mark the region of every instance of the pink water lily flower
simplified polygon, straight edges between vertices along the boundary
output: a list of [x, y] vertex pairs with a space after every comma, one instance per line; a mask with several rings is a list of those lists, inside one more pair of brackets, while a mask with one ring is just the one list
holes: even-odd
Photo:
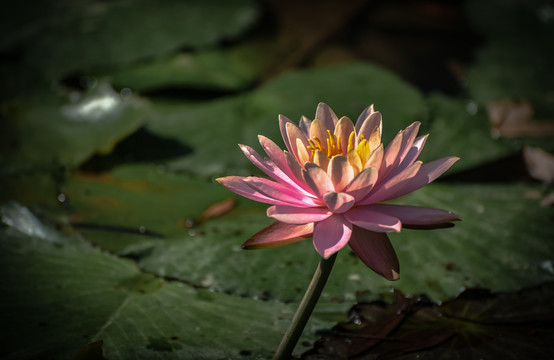
[[399, 279], [399, 265], [397, 257], [386, 232], [400, 232], [402, 227], [430, 229], [450, 226], [451, 222], [460, 219], [458, 215], [441, 209], [383, 203], [418, 189], [431, 182], [441, 175], [457, 161], [458, 157], [449, 157], [424, 164], [416, 160], [425, 143], [427, 136], [416, 137], [420, 123], [415, 122], [399, 133], [385, 148], [381, 142], [382, 126], [382, 115], [371, 106], [363, 111], [355, 124], [347, 117], [338, 118], [328, 105], [320, 102], [313, 121], [303, 116], [298, 126], [284, 116], [279, 117], [280, 128], [287, 150], [283, 151], [271, 140], [259, 134], [259, 141], [269, 158], [262, 158], [251, 146], [239, 145], [248, 159], [271, 178], [230, 176], [216, 180], [235, 193], [256, 201], [272, 204], [267, 211], [267, 215], [277, 221], [255, 234], [242, 245], [246, 250], [281, 246], [312, 237], [315, 248], [322, 257], [327, 258], [348, 244], [366, 265], [389, 280]]

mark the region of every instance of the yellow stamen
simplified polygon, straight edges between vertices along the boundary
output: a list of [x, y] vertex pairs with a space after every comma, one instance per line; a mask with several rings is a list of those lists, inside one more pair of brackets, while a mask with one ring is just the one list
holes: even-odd
[[349, 136], [348, 142], [347, 153], [349, 152], [355, 148], [355, 131], [352, 131], [350, 135]]
[[370, 157], [372, 148], [376, 147], [376, 143], [381, 139], [374, 130], [370, 139], [365, 139], [362, 133], [356, 140], [357, 133], [353, 131], [349, 134], [348, 139], [346, 153], [343, 150], [340, 137], [335, 135], [329, 130], [327, 130], [327, 137], [324, 142], [315, 136], [308, 140], [310, 145], [306, 148], [310, 151], [309, 157], [309, 161], [315, 162], [323, 168], [329, 163], [326, 160], [338, 155], [345, 155], [356, 174], [362, 170]]

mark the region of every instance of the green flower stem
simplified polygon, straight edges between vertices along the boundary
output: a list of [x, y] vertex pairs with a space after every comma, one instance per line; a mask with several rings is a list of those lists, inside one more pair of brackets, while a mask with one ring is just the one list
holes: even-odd
[[312, 313], [316, 305], [333, 267], [337, 254], [336, 252], [328, 259], [321, 258], [321, 259], [305, 294], [295, 314], [290, 325], [281, 342], [273, 358], [275, 360], [286, 360], [290, 359], [293, 351]]

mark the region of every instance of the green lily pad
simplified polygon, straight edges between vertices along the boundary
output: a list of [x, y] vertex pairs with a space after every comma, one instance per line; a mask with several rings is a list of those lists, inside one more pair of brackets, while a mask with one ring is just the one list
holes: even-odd
[[278, 128], [278, 115], [283, 114], [297, 123], [302, 114], [312, 118], [318, 102], [326, 102], [339, 115], [349, 116], [355, 121], [365, 107], [374, 104], [384, 117], [384, 139], [388, 141], [395, 135], [397, 131], [422, 118], [426, 113], [425, 102], [418, 91], [385, 69], [369, 64], [351, 64], [340, 66], [292, 72], [276, 79], [249, 94], [196, 104], [157, 102], [153, 104], [154, 111], [147, 129], [161, 136], [177, 139], [194, 149], [193, 154], [169, 164], [171, 169], [177, 171], [190, 171], [203, 176], [230, 174], [240, 175], [251, 173], [252, 167], [237, 148], [237, 143], [244, 143], [258, 148], [256, 134], [262, 134], [282, 144]]
[[[0, 231], [0, 281], [4, 294], [0, 300], [0, 312], [4, 327], [11, 330], [0, 338], [0, 354], [3, 358], [18, 359], [70, 358], [88, 345], [102, 343], [103, 357], [108, 358], [131, 359], [144, 358], [181, 359], [185, 358], [208, 359], [221, 358], [240, 359], [249, 354], [256, 359], [267, 359], [276, 348], [294, 310], [294, 306], [245, 298], [203, 290], [198, 290], [179, 282], [163, 280], [150, 274], [141, 272], [131, 260], [119, 258], [93, 247], [82, 239], [65, 236], [39, 220], [25, 208], [15, 204], [0, 207], [4, 227]], [[310, 323], [310, 329], [329, 327], [331, 323], [316, 316]], [[313, 340], [314, 331], [309, 331], [302, 341]]]
[[184, 52], [154, 59], [145, 63], [139, 63], [109, 72], [108, 76], [112, 84], [119, 88], [127, 87], [141, 92], [167, 88], [207, 89], [212, 90], [237, 91], [245, 88], [253, 83], [258, 77], [262, 75], [275, 60], [277, 53], [275, 48], [260, 42], [253, 42], [238, 45], [230, 48], [201, 50], [194, 52]]
[[430, 115], [430, 126], [426, 126], [420, 134], [427, 130], [430, 135], [428, 140], [420, 157], [421, 161], [428, 162], [440, 158], [453, 155], [460, 157], [460, 161], [456, 163], [452, 170], [457, 171], [465, 170], [512, 154], [521, 148], [519, 144], [502, 139], [493, 139], [491, 135], [489, 118], [484, 111], [477, 111], [475, 103], [464, 99], [450, 98], [440, 94], [433, 94], [428, 99]]
[[[114, 231], [108, 236], [100, 228], [84, 233], [91, 241], [111, 250], [123, 253], [137, 259], [140, 267], [152, 273], [177, 279], [199, 286], [236, 294], [291, 301], [299, 301], [319, 258], [309, 240], [274, 249], [245, 251], [239, 247], [246, 239], [272, 222], [265, 214], [266, 205], [242, 199], [232, 213], [200, 223], [194, 222], [206, 207], [231, 195], [216, 183], [191, 180], [177, 174], [158, 174], [154, 168], [145, 166], [127, 166], [97, 178], [76, 178], [69, 183], [67, 195], [72, 207], [73, 221], [109, 225], [135, 229], [135, 234], [126, 236]], [[367, 291], [370, 298], [388, 293], [392, 285], [406, 293], [427, 295], [435, 301], [443, 301], [453, 297], [465, 287], [482, 287], [500, 291], [514, 290], [554, 279], [550, 264], [554, 258], [554, 246], [548, 241], [553, 235], [551, 216], [554, 210], [540, 206], [540, 190], [534, 187], [507, 185], [503, 186], [432, 184], [402, 199], [398, 203], [435, 207], [455, 211], [465, 219], [454, 228], [429, 231], [405, 230], [400, 234], [390, 234], [399, 257], [402, 271], [400, 280], [392, 283], [381, 278], [366, 267], [347, 248], [341, 252], [322, 298], [353, 301], [360, 292]], [[141, 226], [164, 237], [141, 236], [138, 230]]]
[[68, 179], [65, 188], [65, 195], [71, 210], [73, 225], [96, 243], [109, 251], [125, 253], [131, 250], [144, 249], [149, 247], [165, 238], [171, 238], [175, 236], [185, 236], [202, 209], [218, 201], [231, 196], [225, 189], [214, 183], [190, 179], [184, 175], [166, 172], [163, 168], [152, 165], [130, 165], [117, 168], [110, 173], [95, 174], [79, 173]]
[[[554, 258], [554, 247], [549, 240], [552, 236], [552, 210], [540, 207], [534, 188], [521, 186], [431, 185], [406, 197], [401, 203], [429, 206], [453, 210], [465, 219], [454, 228], [431, 231], [403, 230], [401, 234], [391, 234], [391, 239], [400, 259], [401, 279], [396, 282], [389, 282], [372, 272], [347, 248], [341, 251], [323, 294], [323, 300], [337, 299], [351, 301], [359, 296], [373, 298], [387, 294], [392, 286], [410, 294], [425, 294], [435, 301], [443, 301], [453, 297], [466, 287], [481, 287], [496, 290], [516, 290], [522, 287], [553, 280], [552, 262]], [[244, 205], [229, 215], [209, 221], [204, 226], [198, 226], [193, 234], [169, 240], [139, 258], [139, 266], [149, 271], [214, 289], [252, 296], [261, 296], [285, 300], [298, 300], [302, 294], [305, 285], [309, 280], [318, 258], [310, 240], [274, 249], [245, 251], [240, 249], [240, 244], [257, 231], [271, 223], [259, 205], [253, 206], [244, 201]]]
[[14, 107], [5, 114], [4, 130], [0, 135], [0, 148], [1, 152], [0, 163], [6, 173], [11, 172], [42, 169], [50, 169], [59, 166], [75, 167], [95, 153], [108, 153], [117, 141], [133, 132], [143, 124], [148, 107], [144, 101], [134, 96], [124, 96], [117, 93], [105, 84], [101, 84], [79, 96], [74, 101], [64, 98], [53, 98], [49, 96], [44, 100]]
[[[208, 1], [168, 1], [161, 3], [154, 1], [128, 2], [118, 1], [109, 3], [94, 1], [64, 9], [61, 16], [59, 10], [60, 6], [54, 3], [42, 11], [42, 20], [37, 23], [28, 23], [24, 20], [17, 28], [27, 28], [26, 37], [19, 36], [17, 40], [24, 41], [28, 46], [25, 52], [25, 64], [57, 77], [61, 73], [85, 69], [96, 66], [126, 63], [162, 54], [168, 54], [182, 47], [197, 48], [216, 44], [223, 39], [231, 39], [236, 37], [252, 24], [258, 14], [255, 4], [249, 0], [234, 0], [223, 3]], [[7, 16], [14, 15], [6, 12]]]

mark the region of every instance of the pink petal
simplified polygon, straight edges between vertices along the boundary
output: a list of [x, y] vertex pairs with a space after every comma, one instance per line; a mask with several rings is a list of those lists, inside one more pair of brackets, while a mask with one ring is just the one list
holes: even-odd
[[304, 224], [322, 221], [332, 215], [333, 213], [326, 208], [316, 208], [298, 207], [286, 205], [275, 205], [277, 206], [272, 206], [267, 209], [267, 216], [281, 222], [289, 224]]
[[291, 151], [292, 153], [292, 148], [290, 142], [289, 137], [288, 137], [286, 128], [288, 123], [293, 123], [291, 120], [286, 117], [282, 115], [279, 115], [279, 126], [282, 137], [286, 147], [290, 153]]
[[440, 224], [453, 221], [461, 220], [461, 218], [456, 214], [452, 212], [440, 209], [424, 207], [403, 205], [385, 204], [375, 204], [368, 206], [373, 210], [378, 212], [384, 214], [398, 218], [402, 223], [402, 225], [421, 225]]
[[322, 205], [320, 201], [311, 197], [309, 197], [301, 193], [297, 190], [272, 181], [264, 178], [252, 177], [248, 177], [243, 180], [244, 182], [255, 190], [268, 197], [277, 200], [293, 205], [300, 206], [316, 207]]
[[335, 190], [334, 186], [331, 180], [325, 171], [315, 164], [311, 163], [305, 163], [305, 169], [307, 170], [302, 171], [303, 176], [304, 180], [309, 187], [313, 190], [314, 194], [318, 196], [321, 200], [325, 194]]
[[401, 163], [411, 148], [417, 135], [419, 129], [421, 124], [418, 120], [406, 128], [403, 132], [401, 148], [398, 155], [399, 160], [398, 163]]
[[[289, 175], [285, 174], [273, 161], [267, 159], [263, 159], [255, 150], [250, 147], [246, 145], [239, 144], [239, 146], [247, 158], [257, 167], [265, 173], [274, 179], [281, 183], [289, 185], [293, 187], [298, 187], [294, 182]], [[290, 169], [286, 165], [286, 169], [290, 174]]]
[[307, 137], [310, 137], [309, 133], [310, 134], [309, 130], [311, 126], [311, 122], [313, 122], [305, 116], [302, 116], [299, 124], [299, 128], [305, 133]]
[[353, 206], [355, 202], [355, 198], [351, 195], [344, 193], [330, 192], [325, 194], [323, 198], [325, 203], [330, 210], [335, 213], [343, 213], [349, 210]]
[[314, 225], [313, 242], [316, 249], [321, 256], [326, 259], [344, 247], [348, 242], [352, 232], [352, 226], [341, 214], [336, 214]]
[[346, 192], [354, 197], [358, 201], [362, 200], [370, 192], [378, 177], [378, 172], [376, 168], [371, 167], [364, 170], [360, 172], [344, 190]]
[[336, 125], [334, 133], [340, 143], [343, 154], [347, 154], [349, 136], [354, 130], [354, 126], [351, 120], [347, 117], [343, 116]]
[[364, 166], [364, 168], [368, 168], [373, 167], [377, 169], [380, 169], [384, 155], [383, 144], [382, 144], [374, 150], [371, 154], [368, 160]]
[[369, 116], [373, 113], [374, 113], [374, 106], [372, 105], [367, 107], [366, 107], [359, 116], [356, 122], [355, 127], [356, 133], [360, 134], [360, 130], [363, 124]]
[[316, 137], [321, 141], [322, 145], [326, 146], [327, 141], [328, 137], [327, 129], [323, 121], [316, 118], [312, 122], [310, 127], [309, 136], [310, 138], [314, 138]]
[[313, 191], [306, 183], [304, 179], [303, 173], [304, 169], [303, 168], [298, 161], [295, 156], [285, 150], [284, 155], [286, 159], [288, 167], [293, 175], [293, 178], [298, 180], [298, 184], [309, 193], [316, 197]]
[[430, 162], [422, 165], [416, 176], [408, 182], [391, 197], [388, 198], [390, 199], [398, 197], [414, 191], [430, 183], [433, 181], [449, 169], [460, 158], [456, 157], [449, 157]]
[[261, 193], [245, 183], [244, 181], [245, 177], [235, 176], [226, 176], [228, 177], [219, 178], [215, 180], [230, 190], [244, 197], [260, 202], [276, 205], [288, 205], [289, 203], [279, 200], [271, 198]]
[[411, 165], [417, 158], [421, 152], [423, 148], [428, 137], [428, 135], [417, 137], [411, 147], [404, 158], [399, 165], [397, 169], [393, 170], [396, 172], [399, 172]]
[[359, 131], [358, 132], [358, 139], [363, 135], [365, 139], [369, 140], [372, 133], [375, 128], [378, 127], [380, 128], [380, 131], [382, 131], [382, 116], [380, 112], [374, 112], [369, 116], [361, 126]]
[[415, 178], [420, 170], [422, 162], [418, 161], [403, 171], [375, 186], [370, 195], [366, 198], [361, 200], [359, 203], [365, 205], [389, 200], [397, 197], [396, 193], [401, 190]]
[[259, 231], [242, 244], [242, 248], [247, 250], [269, 248], [281, 246], [289, 244], [306, 239], [312, 236], [313, 230], [313, 223], [298, 225], [292, 225], [279, 222], [275, 222]]
[[325, 126], [329, 130], [333, 133], [335, 126], [338, 121], [338, 118], [331, 108], [327, 104], [320, 102], [316, 110], [315, 119], [319, 119]]
[[383, 161], [379, 170], [380, 179], [386, 178], [391, 170], [395, 165], [399, 163], [398, 158], [398, 154], [400, 150], [402, 143], [403, 135], [400, 130], [395, 137], [387, 146], [384, 152]]
[[301, 163], [304, 163], [300, 157], [298, 152], [302, 150], [302, 147], [299, 151], [299, 146], [303, 147], [304, 152], [309, 145], [308, 139], [305, 134], [301, 131], [299, 127], [291, 122], [286, 124], [286, 131], [289, 143], [291, 148], [290, 151]]
[[276, 166], [288, 177], [289, 181], [285, 180], [280, 182], [286, 183], [298, 189], [306, 195], [310, 196], [311, 192], [307, 191], [308, 187], [303, 181], [301, 173], [301, 168], [295, 158], [291, 156], [296, 164], [296, 172], [291, 169], [286, 156], [286, 152], [282, 151], [273, 141], [259, 134], [259, 140], [262, 147], [266, 153]]
[[389, 280], [399, 280], [399, 262], [393, 247], [386, 233], [374, 232], [370, 231], [354, 226], [352, 232], [349, 244], [352, 249], [361, 260], [366, 265], [374, 271]]
[[395, 217], [381, 213], [372, 209], [370, 206], [366, 206], [352, 208], [344, 214], [347, 220], [355, 225], [371, 231], [380, 232], [389, 232], [394, 231], [399, 232], [401, 228], [401, 223], [399, 219]]
[[341, 155], [337, 155], [331, 159], [327, 169], [327, 173], [329, 176], [334, 186], [334, 189], [339, 192], [343, 190], [352, 180], [354, 177], [354, 171], [348, 160], [345, 156]]

